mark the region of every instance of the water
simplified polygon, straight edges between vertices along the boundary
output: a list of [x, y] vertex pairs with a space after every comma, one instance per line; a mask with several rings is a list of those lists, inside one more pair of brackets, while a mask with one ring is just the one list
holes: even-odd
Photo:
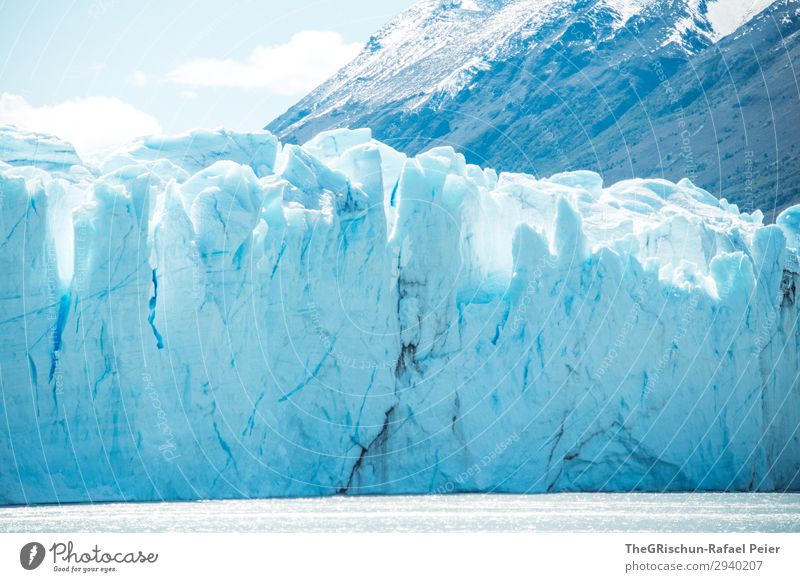
[[559, 532], [626, 532], [800, 532], [800, 494], [705, 493], [701, 494], [596, 494], [577, 493], [538, 495], [484, 495], [353, 497], [148, 503], [128, 503], [0, 508], [0, 532], [416, 532]]

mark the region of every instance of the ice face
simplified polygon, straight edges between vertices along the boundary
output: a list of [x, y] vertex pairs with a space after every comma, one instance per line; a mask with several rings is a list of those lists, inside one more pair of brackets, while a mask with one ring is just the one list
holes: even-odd
[[[206, 132], [140, 141], [90, 166], [70, 157], [68, 169], [31, 162], [0, 167], [2, 212], [0, 254], [0, 408], [0, 503], [15, 503], [454, 491], [671, 490], [714, 489], [773, 490], [800, 489], [800, 393], [798, 389], [797, 208], [789, 209], [771, 227], [686, 181], [633, 180], [606, 186], [596, 173], [572, 172], [544, 179], [477, 168], [446, 146], [409, 158], [372, 139], [368, 129], [322, 133], [304, 146], [280, 146], [271, 135]], [[0, 131], [0, 142], [35, 153], [38, 137]]]

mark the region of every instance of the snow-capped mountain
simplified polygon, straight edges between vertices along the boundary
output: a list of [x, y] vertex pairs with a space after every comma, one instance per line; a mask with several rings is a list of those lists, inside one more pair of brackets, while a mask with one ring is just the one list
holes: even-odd
[[[371, 127], [378, 138], [411, 155], [434, 145], [450, 144], [465, 152], [468, 160], [504, 169], [546, 175], [569, 169], [594, 169], [610, 182], [629, 177], [665, 176], [674, 180], [687, 175], [714, 194], [770, 213], [800, 195], [795, 174], [800, 96], [791, 83], [800, 15], [795, 0], [426, 0], [399, 15], [371, 38], [361, 55], [267, 127], [283, 139], [301, 143], [319, 131], [337, 127]], [[786, 139], [769, 142], [760, 134], [753, 144], [748, 137], [765, 124], [780, 125]], [[726, 51], [738, 60], [703, 67]], [[720, 90], [719, 100], [706, 100], [705, 89], [712, 84]], [[723, 134], [707, 128], [722, 123]], [[748, 98], [738, 99], [739, 87]], [[733, 163], [747, 171], [734, 172]], [[776, 179], [775, 164], [782, 165]]]
[[92, 165], [82, 163], [71, 148], [56, 139], [0, 129], [0, 504], [318, 495], [338, 493], [447, 493], [455, 491], [800, 490], [800, 391], [798, 387], [800, 206], [782, 213], [775, 225], [763, 226], [761, 212], [745, 213], [685, 181], [631, 180], [604, 187], [597, 173], [571, 171], [544, 180], [472, 166], [449, 146], [410, 158], [371, 138], [369, 130], [328, 132], [301, 146], [281, 146], [269, 132], [246, 134], [212, 131], [143, 139]]

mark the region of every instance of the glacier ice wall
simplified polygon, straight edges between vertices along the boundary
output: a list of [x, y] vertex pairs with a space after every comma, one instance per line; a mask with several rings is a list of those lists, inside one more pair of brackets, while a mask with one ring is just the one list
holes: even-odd
[[147, 138], [88, 165], [57, 140], [2, 128], [0, 137], [0, 311], [0, 503], [178, 499], [371, 493], [479, 491], [534, 492], [576, 490], [800, 490], [800, 408], [797, 286], [800, 209], [789, 209], [773, 226], [693, 186], [689, 181], [633, 180], [606, 187], [593, 172], [572, 172], [545, 179], [478, 168], [447, 147], [409, 158], [372, 139], [369, 130], [325, 132], [301, 147], [281, 144], [269, 133], [196, 132], [172, 138]]

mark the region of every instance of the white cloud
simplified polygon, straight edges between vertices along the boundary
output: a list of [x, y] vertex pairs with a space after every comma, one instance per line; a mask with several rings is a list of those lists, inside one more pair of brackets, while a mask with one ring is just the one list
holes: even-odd
[[140, 70], [135, 70], [129, 77], [128, 81], [137, 87], [145, 87], [148, 83], [148, 78], [146, 74]]
[[3, 92], [0, 96], [0, 124], [12, 124], [22, 129], [52, 134], [73, 144], [80, 155], [88, 155], [103, 149], [121, 145], [143, 135], [156, 134], [161, 133], [161, 127], [154, 117], [116, 98], [92, 96], [39, 107], [33, 106], [20, 96]]
[[248, 89], [261, 88], [282, 95], [303, 95], [331, 76], [356, 56], [362, 47], [359, 43], [346, 43], [339, 33], [330, 31], [303, 31], [293, 35], [287, 43], [273, 46], [257, 46], [245, 61], [230, 59], [197, 59], [184, 63], [168, 73], [166, 79], [171, 82], [192, 87], [232, 87]]

